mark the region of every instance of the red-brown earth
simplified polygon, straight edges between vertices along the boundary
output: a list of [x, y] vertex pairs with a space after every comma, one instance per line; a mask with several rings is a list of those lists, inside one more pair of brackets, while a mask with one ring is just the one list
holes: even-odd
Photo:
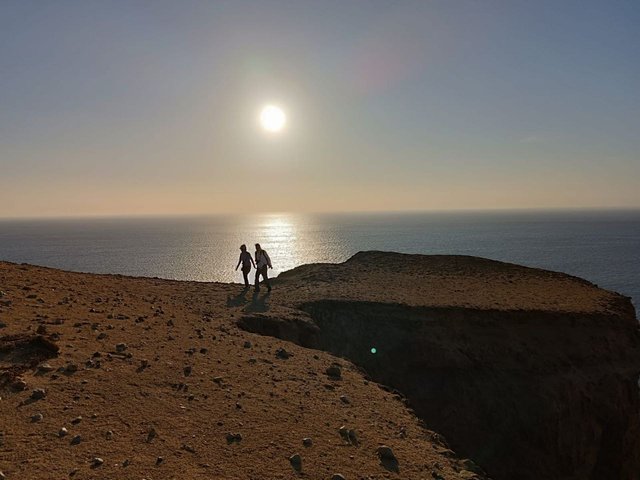
[[[239, 285], [75, 273], [0, 261], [0, 470], [9, 479], [205, 478], [260, 479], [293, 478], [330, 479], [337, 473], [348, 479], [382, 479], [485, 478], [476, 462], [494, 478], [639, 478], [638, 378], [640, 359], [637, 321], [629, 299], [570, 276], [470, 257], [405, 255], [365, 251], [341, 265], [307, 265], [279, 275], [272, 293], [243, 293]], [[379, 458], [380, 446], [390, 447], [398, 463]], [[302, 461], [298, 472], [290, 460], [296, 453]], [[326, 374], [338, 365], [340, 378]]]

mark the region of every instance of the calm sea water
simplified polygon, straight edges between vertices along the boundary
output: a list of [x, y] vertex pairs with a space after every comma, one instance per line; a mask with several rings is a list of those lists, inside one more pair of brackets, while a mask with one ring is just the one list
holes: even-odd
[[234, 271], [241, 243], [246, 243], [253, 252], [252, 243], [259, 242], [271, 255], [275, 274], [302, 264], [314, 262], [341, 262], [360, 250], [385, 250], [412, 253], [473, 255], [565, 272], [585, 278], [603, 287], [631, 296], [636, 305], [640, 305], [640, 211], [582, 211], [578, 212], [505, 212], [315, 215], [276, 214], [252, 216], [236, 216], [38, 220], [0, 220], [0, 259], [86, 272], [109, 273], [205, 281], [241, 282], [241, 274]]

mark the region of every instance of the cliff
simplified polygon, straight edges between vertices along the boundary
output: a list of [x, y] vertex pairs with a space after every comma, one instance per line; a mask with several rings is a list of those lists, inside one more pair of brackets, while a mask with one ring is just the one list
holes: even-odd
[[550, 479], [634, 479], [640, 477], [640, 428], [638, 382], [640, 359], [638, 324], [629, 299], [571, 276], [472, 257], [406, 255], [366, 251], [339, 265], [306, 265], [280, 275], [278, 289], [286, 292], [287, 311], [245, 315], [239, 323], [249, 330], [260, 331], [347, 358], [363, 368], [372, 379], [401, 392], [428, 427], [444, 435], [455, 452], [472, 458], [497, 479]]
[[282, 308], [287, 290], [274, 291], [273, 297], [242, 295], [239, 285], [187, 282], [76, 273], [0, 262], [0, 478], [13, 479], [223, 479], [264, 480], [292, 478], [348, 480], [393, 478], [414, 479], [484, 479], [475, 463], [452, 453], [438, 434], [426, 428], [405, 405], [401, 397], [370, 381], [351, 362], [318, 350], [310, 350], [275, 338], [259, 336], [239, 329], [234, 322], [243, 315]]
[[503, 479], [636, 479], [640, 474], [638, 378], [640, 367], [638, 326], [630, 300], [571, 276], [471, 257], [406, 255], [363, 251], [342, 264], [310, 264], [279, 275], [271, 294], [250, 295], [237, 285], [84, 274], [0, 262], [0, 469], [7, 478], [226, 478], [251, 479], [302, 478]]

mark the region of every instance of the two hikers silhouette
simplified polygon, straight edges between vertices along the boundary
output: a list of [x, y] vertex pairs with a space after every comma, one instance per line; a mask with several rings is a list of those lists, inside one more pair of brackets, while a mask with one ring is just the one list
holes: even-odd
[[241, 252], [239, 260], [235, 271], [242, 265], [242, 271], [245, 285], [245, 289], [249, 289], [249, 283], [248, 276], [252, 266], [256, 269], [255, 278], [255, 290], [256, 292], [260, 290], [259, 281], [261, 275], [266, 286], [269, 292], [272, 290], [268, 276], [268, 269], [272, 268], [271, 260], [267, 252], [261, 248], [260, 243], [255, 243], [255, 262], [251, 255], [247, 250], [244, 244], [240, 247]]

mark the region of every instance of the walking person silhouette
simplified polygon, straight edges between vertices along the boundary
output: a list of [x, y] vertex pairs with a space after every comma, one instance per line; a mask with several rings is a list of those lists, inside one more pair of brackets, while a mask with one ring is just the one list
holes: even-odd
[[241, 251], [238, 263], [235, 269], [237, 271], [242, 263], [242, 272], [244, 280], [245, 286], [245, 290], [249, 290], [249, 280], [248, 276], [252, 266], [252, 264], [254, 268], [257, 268], [251, 255], [247, 250], [245, 243], [239, 247]]
[[271, 287], [268, 276], [268, 269], [272, 268], [271, 260], [267, 252], [263, 249], [261, 247], [259, 243], [256, 243], [255, 246], [256, 249], [255, 254], [256, 269], [255, 280], [255, 290], [256, 292], [260, 291], [259, 280], [260, 275], [261, 275], [266, 285], [269, 292], [271, 291]]

